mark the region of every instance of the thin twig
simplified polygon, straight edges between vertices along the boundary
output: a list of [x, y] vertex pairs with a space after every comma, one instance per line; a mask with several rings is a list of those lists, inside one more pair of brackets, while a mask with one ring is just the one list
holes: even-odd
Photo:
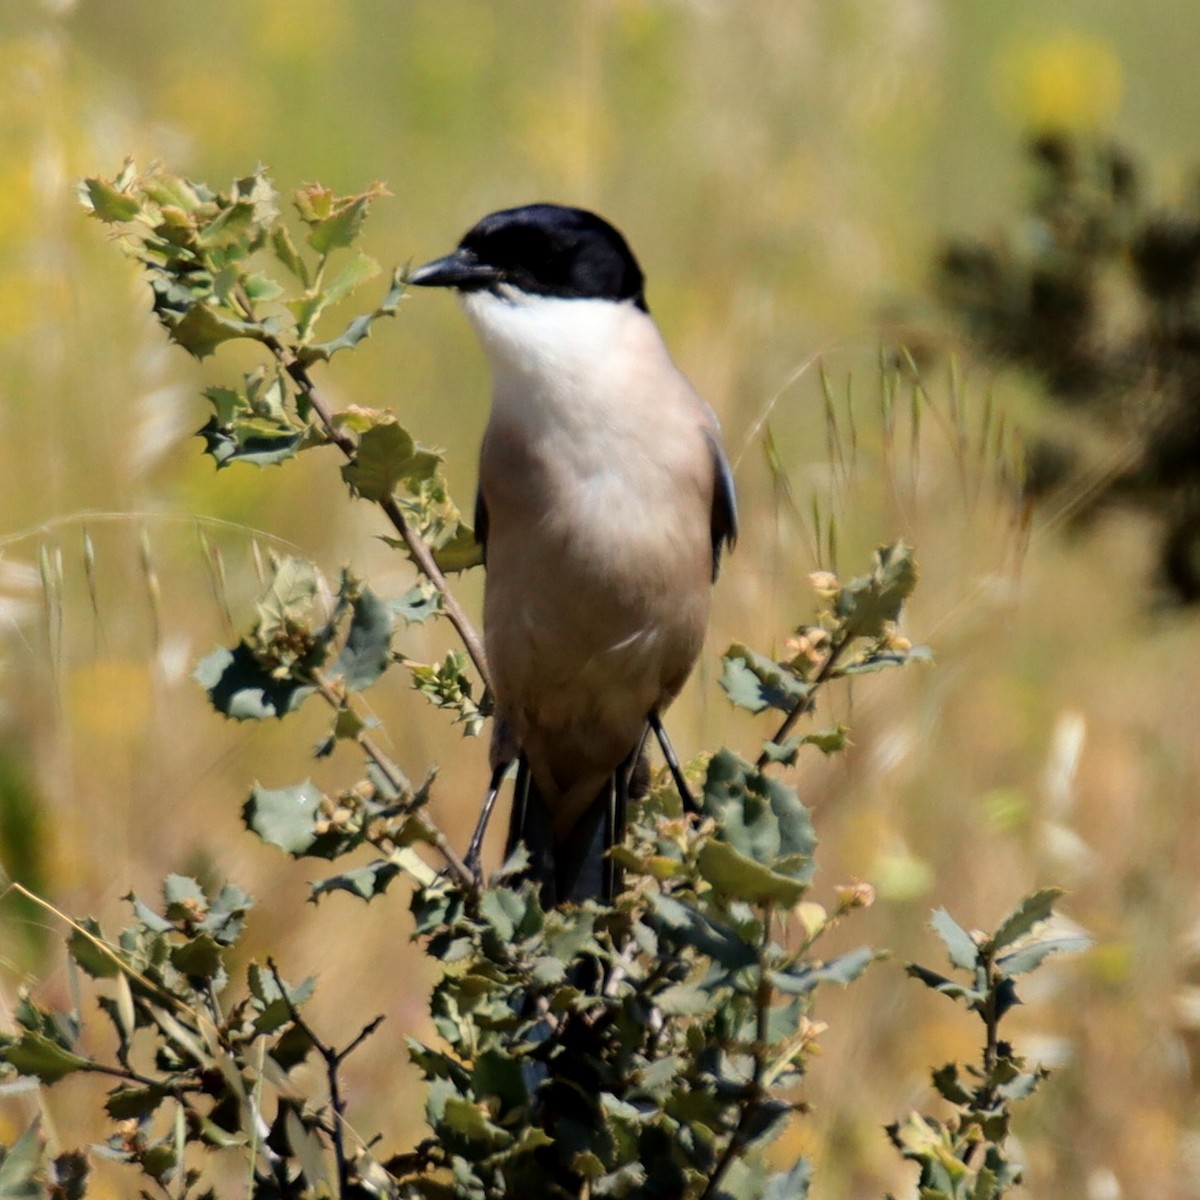
[[[834, 667], [853, 639], [847, 636], [833, 644], [826, 659], [806, 694], [787, 715], [778, 729], [770, 740], [778, 745], [791, 731], [800, 718], [813, 710], [817, 691], [831, 677]], [[761, 772], [771, 759], [765, 748], [756, 761], [755, 768]]]
[[763, 916], [763, 934], [759, 960], [759, 975], [756, 993], [756, 1030], [751, 1078], [746, 1088], [746, 1094], [737, 1124], [699, 1200], [713, 1200], [725, 1173], [744, 1148], [750, 1125], [757, 1112], [763, 1096], [763, 1079], [766, 1067], [767, 1048], [772, 990], [767, 959], [774, 908], [773, 904], [766, 904]]
[[372, 1034], [376, 1031], [385, 1018], [382, 1014], [370, 1021], [343, 1050], [339, 1051], [324, 1043], [304, 1020], [295, 1006], [273, 959], [268, 958], [268, 967], [293, 1023], [310, 1041], [313, 1047], [325, 1062], [327, 1081], [334, 1118], [331, 1135], [337, 1168], [339, 1185], [338, 1197], [346, 1197], [349, 1193], [349, 1163], [347, 1159], [343, 1134], [345, 1105], [345, 1100], [341, 1093], [338, 1073], [343, 1062]]
[[[411, 791], [410, 783], [402, 770], [364, 729], [360, 728], [354, 739], [384, 777], [390, 787], [400, 796]], [[441, 856], [460, 884], [469, 890], [475, 890], [477, 886], [475, 875], [453, 848], [445, 834], [436, 826], [426, 820], [425, 826], [429, 842]], [[346, 706], [345, 696], [318, 671], [313, 670], [310, 677], [319, 694], [330, 706], [339, 711]]]
[[[490, 678], [482, 640], [452, 591], [428, 544], [406, 519], [394, 497], [388, 496], [379, 501], [379, 505], [407, 547], [414, 561], [439, 592], [443, 610], [459, 635], [485, 686], [490, 688]], [[357, 449], [354, 439], [335, 426], [330, 408], [325, 402], [309, 373], [306, 364], [272, 335], [266, 335], [262, 341], [280, 363], [302, 393], [316, 414], [329, 440], [352, 461]]]

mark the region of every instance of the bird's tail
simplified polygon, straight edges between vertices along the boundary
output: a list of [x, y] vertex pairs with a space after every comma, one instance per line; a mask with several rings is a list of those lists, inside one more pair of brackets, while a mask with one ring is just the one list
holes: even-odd
[[606, 853], [623, 839], [628, 802], [641, 796], [646, 790], [646, 768], [640, 745], [605, 784], [565, 839], [556, 842], [552, 811], [537, 786], [524, 755], [519, 759], [513, 806], [506, 846], [506, 857], [523, 843], [529, 856], [529, 876], [538, 882], [543, 907], [595, 898], [611, 901], [621, 889], [620, 866]]

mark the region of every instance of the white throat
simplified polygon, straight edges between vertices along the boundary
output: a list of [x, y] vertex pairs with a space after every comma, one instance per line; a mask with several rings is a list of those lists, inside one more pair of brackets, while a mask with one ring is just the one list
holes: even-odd
[[643, 342], [648, 331], [659, 341], [651, 319], [631, 301], [621, 302], [599, 299], [562, 298], [531, 295], [505, 286], [500, 295], [482, 291], [462, 294], [462, 303], [490, 360], [498, 394], [511, 383], [541, 392], [545, 387], [573, 389], [586, 381], [595, 381], [611, 375], [623, 356]]

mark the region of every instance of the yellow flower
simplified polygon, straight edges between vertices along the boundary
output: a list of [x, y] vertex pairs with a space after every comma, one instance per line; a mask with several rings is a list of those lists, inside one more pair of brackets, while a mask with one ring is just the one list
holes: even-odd
[[1036, 129], [1089, 130], [1107, 125], [1120, 107], [1123, 88], [1123, 68], [1110, 42], [1072, 29], [1063, 29], [1047, 38], [1019, 43], [998, 61], [997, 88], [1000, 106], [1024, 126]]

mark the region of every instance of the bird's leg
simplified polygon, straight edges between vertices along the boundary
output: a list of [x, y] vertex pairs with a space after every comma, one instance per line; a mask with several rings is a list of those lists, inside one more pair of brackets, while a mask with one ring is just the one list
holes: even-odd
[[477, 887], [482, 887], [481, 854], [483, 841], [504, 776], [511, 765], [511, 759], [499, 762], [493, 770], [488, 789], [477, 824], [470, 841], [465, 860], [465, 865], [474, 878]]
[[[606, 823], [605, 845], [610, 849], [624, 842], [628, 804], [631, 797], [633, 780], [641, 753], [641, 743], [618, 768], [610, 782]], [[622, 872], [618, 863], [609, 854], [605, 864], [605, 875], [602, 897], [611, 903], [622, 888]]]
[[698, 814], [700, 809], [684, 776], [675, 752], [657, 710], [651, 710], [646, 718], [658, 741], [680, 795], [685, 813]]

